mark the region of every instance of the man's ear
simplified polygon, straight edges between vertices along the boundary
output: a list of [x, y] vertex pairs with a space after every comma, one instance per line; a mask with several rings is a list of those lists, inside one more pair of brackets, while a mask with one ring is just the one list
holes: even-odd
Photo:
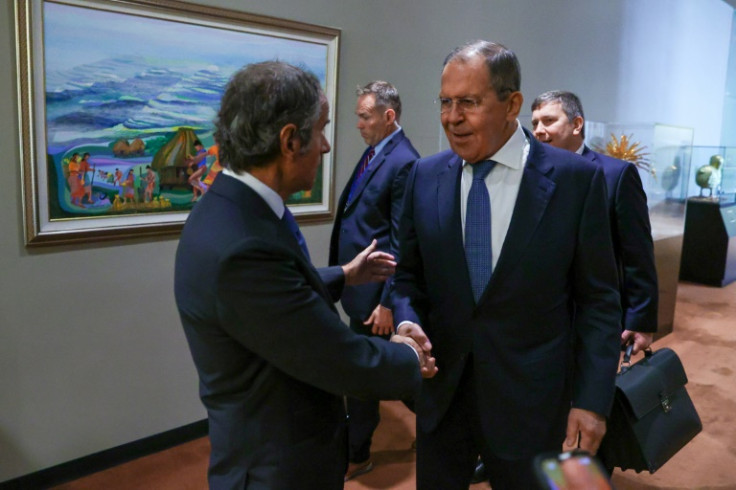
[[508, 97], [507, 102], [507, 120], [511, 121], [517, 119], [520, 113], [523, 103], [523, 96], [521, 92], [517, 91], [511, 93]]
[[393, 124], [396, 120], [396, 114], [394, 109], [390, 108], [388, 108], [384, 113], [384, 118], [386, 122], [389, 126]]
[[572, 123], [573, 125], [573, 135], [577, 135], [581, 134], [584, 124], [584, 120], [581, 116], [577, 116], [573, 119]]
[[282, 127], [279, 135], [281, 154], [285, 156], [288, 155], [295, 155], [300, 149], [301, 145], [298, 137], [297, 136], [297, 128], [292, 122]]

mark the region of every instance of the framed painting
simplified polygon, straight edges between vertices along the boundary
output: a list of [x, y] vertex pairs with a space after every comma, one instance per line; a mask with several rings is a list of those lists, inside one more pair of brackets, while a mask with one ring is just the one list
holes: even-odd
[[[171, 0], [15, 0], [17, 60], [25, 232], [26, 245], [32, 246], [175, 233], [179, 231], [192, 207], [220, 172], [213, 124], [224, 89], [232, 73], [248, 63], [277, 59], [301, 66], [317, 75], [331, 104], [330, 123], [325, 133], [334, 147], [335, 110], [339, 30]], [[287, 204], [300, 221], [326, 221], [332, 218], [334, 195], [332, 154], [324, 155], [313, 189], [290, 197]]]

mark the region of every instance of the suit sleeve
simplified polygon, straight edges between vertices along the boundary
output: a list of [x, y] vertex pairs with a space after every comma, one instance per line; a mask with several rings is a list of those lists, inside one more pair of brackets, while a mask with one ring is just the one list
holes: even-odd
[[[410, 161], [399, 170], [391, 186], [390, 228], [389, 236], [390, 246], [390, 253], [393, 254], [397, 261], [400, 257], [399, 242], [399, 229], [403, 206], [404, 197], [408, 175], [414, 162]], [[390, 295], [391, 285], [394, 279], [390, 277], [385, 283], [382, 293], [380, 303], [387, 308], [391, 308]]]
[[341, 297], [345, 283], [345, 276], [342, 267], [343, 266], [335, 265], [317, 269], [321, 279], [325, 284], [329, 292], [333, 302], [337, 302]]
[[217, 281], [217, 296], [218, 314], [227, 333], [248, 349], [291, 377], [337, 395], [348, 394], [352, 396], [379, 399], [400, 399], [414, 395], [421, 380], [416, 353], [407, 345], [391, 343], [384, 340], [355, 334], [341, 321], [335, 309], [327, 300], [323, 285], [309, 265], [295, 257], [292, 252], [272, 242], [251, 238], [243, 241], [232, 248], [219, 265]]
[[628, 164], [623, 171], [616, 190], [615, 209], [617, 239], [623, 272], [622, 301], [624, 312], [624, 329], [640, 332], [655, 332], [657, 328], [658, 296], [658, 287], [649, 214], [646, 197], [638, 171], [634, 165]]
[[607, 205], [605, 182], [602, 171], [599, 167], [591, 180], [581, 216], [572, 276], [575, 307], [574, 327], [575, 331], [575, 359], [573, 381], [573, 406], [607, 416], [612, 405], [620, 350], [620, 326], [621, 310]]
[[405, 321], [410, 321], [421, 325], [425, 324], [423, 311], [426, 305], [426, 290], [423, 272], [422, 255], [414, 223], [414, 192], [419, 164], [414, 164], [408, 176], [399, 223], [399, 259], [391, 290], [391, 301], [393, 308], [395, 326]]

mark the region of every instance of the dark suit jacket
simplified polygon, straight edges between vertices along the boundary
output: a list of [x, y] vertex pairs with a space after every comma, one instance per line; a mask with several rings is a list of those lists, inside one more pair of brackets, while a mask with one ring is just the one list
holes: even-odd
[[[398, 258], [398, 227], [407, 175], [413, 162], [420, 156], [402, 130], [388, 141], [380, 153], [376, 155], [360, 181], [348, 206], [347, 201], [351, 186], [361, 162], [368, 150], [364, 153], [349, 180], [338, 201], [336, 218], [332, 232], [330, 246], [329, 265], [337, 265], [349, 262], [375, 238], [378, 242], [378, 249], [391, 253]], [[342, 295], [341, 300], [345, 312], [352, 318], [364, 321], [379, 303], [390, 308], [389, 299], [390, 279], [384, 283], [373, 283], [352, 287], [346, 287]]]
[[[607, 415], [612, 402], [619, 352], [619, 328], [620, 310], [602, 170], [575, 154], [538, 143], [527, 131], [531, 146], [508, 232], [489, 283], [478, 304], [474, 303], [464, 252], [460, 210], [460, 184], [462, 159], [450, 150], [417, 161], [409, 177], [400, 231], [401, 257], [394, 280], [393, 298], [395, 322], [412, 321], [422, 325], [431, 341], [440, 372], [433, 378], [423, 381], [416, 407], [418, 423], [424, 431], [433, 431], [447, 410], [471, 352], [483, 436], [497, 456], [508, 459], [526, 458], [562, 444], [571, 400], [574, 406]], [[572, 303], [578, 304], [573, 316]]]
[[[186, 336], [200, 379], [200, 396], [208, 412], [211, 449], [209, 480], [210, 488], [306, 489], [341, 489], [347, 463], [343, 395], [399, 399], [412, 396], [421, 379], [416, 354], [406, 346], [357, 335], [341, 322], [332, 301], [336, 299], [301, 251], [295, 237], [255, 191], [230, 176], [221, 175], [191, 212], [183, 231], [177, 251], [175, 273], [175, 296]], [[329, 282], [343, 281], [340, 267], [326, 271]]]
[[653, 249], [653, 245], [647, 200], [637, 168], [633, 164], [594, 152], [585, 146], [582, 156], [601, 166], [603, 170], [607, 186], [613, 242], [619, 276], [619, 287], [623, 312], [622, 325], [624, 329], [640, 332], [655, 332], [657, 328], [658, 300], [658, 286]]

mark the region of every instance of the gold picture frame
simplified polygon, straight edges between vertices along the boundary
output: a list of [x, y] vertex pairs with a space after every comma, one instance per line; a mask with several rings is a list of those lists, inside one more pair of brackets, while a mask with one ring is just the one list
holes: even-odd
[[[83, 242], [179, 233], [197, 195], [191, 184], [192, 162], [197, 150], [214, 178], [217, 155], [212, 137], [213, 124], [222, 91], [231, 74], [245, 64], [275, 58], [304, 67], [317, 75], [331, 104], [330, 122], [324, 133], [334, 148], [338, 53], [340, 33], [337, 29], [171, 0], [15, 0], [18, 92], [25, 240], [27, 246]], [[325, 154], [312, 192], [292, 196], [287, 204], [301, 222], [329, 221], [333, 215], [334, 190], [332, 153]]]

